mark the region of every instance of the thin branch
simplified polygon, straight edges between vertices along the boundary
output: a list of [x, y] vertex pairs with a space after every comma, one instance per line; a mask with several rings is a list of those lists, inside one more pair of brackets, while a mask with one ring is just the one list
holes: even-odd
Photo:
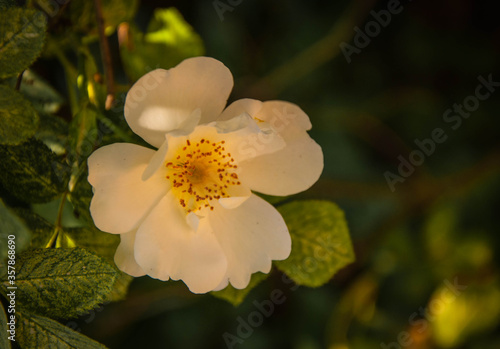
[[104, 71], [106, 79], [107, 97], [106, 96], [105, 109], [107, 110], [111, 109], [115, 98], [114, 76], [112, 64], [111, 54], [108, 41], [105, 33], [104, 20], [102, 12], [101, 0], [94, 0], [99, 33], [102, 61], [103, 61]]

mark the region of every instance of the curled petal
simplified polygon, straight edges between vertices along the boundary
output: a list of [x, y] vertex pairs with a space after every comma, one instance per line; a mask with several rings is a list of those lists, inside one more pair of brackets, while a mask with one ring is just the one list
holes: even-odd
[[245, 113], [251, 116], [255, 116], [261, 109], [263, 104], [261, 101], [252, 99], [240, 99], [230, 104], [222, 113], [217, 120], [219, 121], [228, 120]]
[[286, 136], [288, 132], [293, 132], [295, 127], [296, 128], [307, 131], [311, 129], [312, 126], [309, 118], [300, 107], [292, 103], [281, 101], [267, 101], [262, 103], [262, 108], [255, 114], [252, 117], [262, 120], [270, 124], [270, 126], [280, 134]]
[[158, 148], [163, 143], [165, 133], [184, 128], [188, 128], [183, 132], [188, 133], [193, 129], [192, 112], [199, 108], [201, 112], [197, 121], [202, 124], [215, 121], [225, 106], [233, 85], [233, 79], [229, 70], [220, 62], [214, 59], [206, 57], [196, 57], [185, 60], [175, 67], [169, 70], [157, 69], [145, 75], [135, 83], [128, 93], [125, 104], [125, 117], [132, 130], [150, 144]]
[[124, 143], [115, 143], [96, 150], [88, 159], [89, 173], [88, 180], [94, 188], [94, 195], [91, 202], [90, 211], [95, 224], [100, 229], [107, 232], [120, 234], [132, 231], [149, 212], [152, 208], [169, 189], [169, 184], [165, 179], [162, 171], [158, 171], [146, 181], [142, 181], [142, 175], [148, 164], [155, 153], [153, 150], [136, 145]]
[[247, 286], [253, 273], [260, 271], [266, 273], [270, 271], [272, 260], [283, 260], [289, 256], [291, 249], [291, 239], [284, 220], [275, 208], [264, 200], [254, 194], [237, 208], [227, 210], [218, 205], [209, 217], [210, 223], [228, 261], [227, 273], [222, 281], [213, 287], [220, 290], [226, 283], [226, 278], [236, 288], [241, 289]]
[[219, 138], [225, 140], [226, 147], [238, 163], [244, 161], [267, 154], [276, 152], [285, 147], [285, 142], [279, 134], [269, 129], [263, 129], [259, 123], [247, 113], [243, 113], [229, 120], [225, 120], [214, 123], [215, 128], [220, 134]]
[[221, 281], [227, 269], [227, 260], [206, 219], [202, 219], [196, 224], [198, 229], [193, 231], [193, 224], [189, 224], [184, 210], [179, 205], [174, 195], [170, 191], [158, 204], [144, 221], [137, 231], [135, 247], [135, 258], [137, 262], [146, 273], [152, 277], [164, 280], [172, 279], [177, 280], [181, 279], [193, 293], [205, 293], [214, 289]]

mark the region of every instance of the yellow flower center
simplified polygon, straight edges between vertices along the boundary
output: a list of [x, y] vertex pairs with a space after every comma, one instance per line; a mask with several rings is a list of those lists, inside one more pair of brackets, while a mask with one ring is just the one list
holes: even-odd
[[166, 178], [172, 182], [172, 190], [178, 199], [181, 206], [188, 212], [198, 211], [204, 208], [215, 209], [211, 201], [229, 197], [230, 187], [240, 185], [236, 171], [237, 167], [234, 159], [228, 151], [224, 148], [225, 141], [213, 142], [207, 139], [201, 139], [197, 141], [187, 140], [184, 146], [179, 147], [173, 158], [174, 160], [166, 162], [167, 172]]

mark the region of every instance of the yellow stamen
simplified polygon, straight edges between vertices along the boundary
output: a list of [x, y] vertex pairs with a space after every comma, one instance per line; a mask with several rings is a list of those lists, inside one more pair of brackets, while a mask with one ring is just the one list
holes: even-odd
[[234, 160], [224, 147], [225, 141], [213, 142], [205, 138], [196, 141], [192, 140], [187, 140], [185, 144], [181, 146], [173, 157], [174, 161], [167, 161], [165, 165], [168, 169], [166, 177], [172, 184], [172, 190], [178, 199], [180, 204], [188, 213], [201, 210], [203, 208], [214, 209], [213, 201], [222, 198], [231, 197], [228, 193], [230, 186], [240, 185], [236, 171], [237, 165]]

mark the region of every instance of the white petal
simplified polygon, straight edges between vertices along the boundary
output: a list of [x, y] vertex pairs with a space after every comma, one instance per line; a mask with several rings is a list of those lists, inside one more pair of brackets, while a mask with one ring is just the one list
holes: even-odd
[[178, 125], [177, 130], [171, 132], [175, 132], [178, 135], [189, 135], [200, 122], [201, 120], [201, 110], [202, 109], [198, 108], [191, 113], [191, 115]]
[[135, 246], [135, 259], [145, 272], [152, 277], [164, 280], [170, 278], [174, 280], [182, 279], [193, 293], [203, 293], [213, 290], [221, 281], [227, 269], [227, 260], [217, 240], [208, 225], [208, 219], [200, 219], [198, 230], [194, 231], [187, 223], [185, 211], [181, 209], [177, 199], [170, 191], [152, 211], [138, 229]]
[[126, 120], [133, 131], [145, 140], [158, 148], [163, 142], [165, 133], [184, 127], [192, 127], [193, 123], [188, 120], [196, 109], [201, 109], [201, 117], [200, 124], [215, 121], [225, 106], [233, 85], [233, 79], [229, 70], [220, 62], [214, 59], [206, 57], [196, 57], [185, 60], [175, 67], [169, 70], [157, 69], [145, 75], [134, 84], [127, 95], [124, 112]]
[[[278, 211], [271, 205], [256, 195], [252, 196], [236, 209], [227, 210], [217, 205], [209, 217], [210, 223], [219, 242], [228, 260], [228, 268], [225, 276], [235, 288], [241, 289], [247, 287], [252, 273], [260, 271], [266, 273], [270, 271], [272, 260], [280, 260], [285, 259], [289, 256], [291, 249], [291, 239], [285, 223]], [[225, 285], [222, 281], [217, 287], [219, 289]]]
[[249, 186], [252, 190], [270, 195], [283, 196], [291, 195], [305, 190], [311, 187], [319, 178], [323, 169], [323, 154], [320, 146], [304, 131], [297, 135], [292, 139], [287, 139], [287, 144], [285, 148], [277, 152], [257, 157], [245, 162], [238, 164], [242, 171], [238, 174], [242, 182]]
[[308, 117], [300, 107], [292, 103], [281, 101], [267, 101], [262, 104], [262, 108], [255, 114], [249, 114], [253, 117], [265, 121], [271, 125], [276, 131], [282, 135], [286, 135], [288, 131], [293, 131], [294, 128], [298, 128], [302, 130], [310, 130], [312, 126]]
[[223, 208], [228, 209], [232, 209], [237, 207], [244, 203], [249, 197], [247, 196], [243, 196], [239, 197], [233, 197], [223, 198], [219, 199], [219, 203]]
[[144, 271], [142, 269], [136, 262], [134, 256], [134, 246], [136, 234], [136, 230], [124, 234], [120, 234], [120, 243], [117, 248], [114, 258], [116, 264], [120, 270], [132, 276], [137, 277], [145, 275]]
[[100, 229], [107, 232], [120, 234], [132, 231], [167, 191], [170, 187], [170, 183], [165, 179], [161, 170], [145, 182], [141, 177], [147, 165], [155, 153], [153, 150], [136, 145], [124, 143], [115, 143], [96, 150], [88, 159], [89, 173], [88, 180], [94, 188], [94, 195], [91, 202], [90, 211], [95, 224]]
[[278, 133], [283, 133], [288, 126], [292, 125], [300, 128], [304, 130], [311, 130], [311, 124], [307, 115], [295, 104], [283, 101], [270, 101], [262, 102], [258, 100], [250, 99], [241, 99], [234, 102], [227, 107], [217, 120], [228, 120], [234, 117], [245, 113], [256, 119], [264, 121], [271, 125]]
[[262, 109], [254, 117], [267, 122], [284, 140], [286, 146], [278, 151], [249, 159], [239, 164], [241, 170], [240, 179], [253, 190], [271, 195], [284, 196], [294, 194], [306, 190], [316, 182], [321, 174], [324, 165], [321, 147], [307, 134], [306, 130], [310, 129], [311, 125], [308, 117], [298, 106], [285, 102], [265, 102]]
[[219, 291], [227, 287], [229, 283], [229, 282], [228, 278], [224, 278], [220, 284], [215, 288], [214, 287], [213, 291]]
[[244, 203], [247, 199], [251, 197], [252, 193], [248, 187], [243, 184], [230, 187], [226, 189], [229, 196], [230, 197], [218, 199], [219, 204], [224, 208], [228, 209], [232, 209], [237, 207]]

